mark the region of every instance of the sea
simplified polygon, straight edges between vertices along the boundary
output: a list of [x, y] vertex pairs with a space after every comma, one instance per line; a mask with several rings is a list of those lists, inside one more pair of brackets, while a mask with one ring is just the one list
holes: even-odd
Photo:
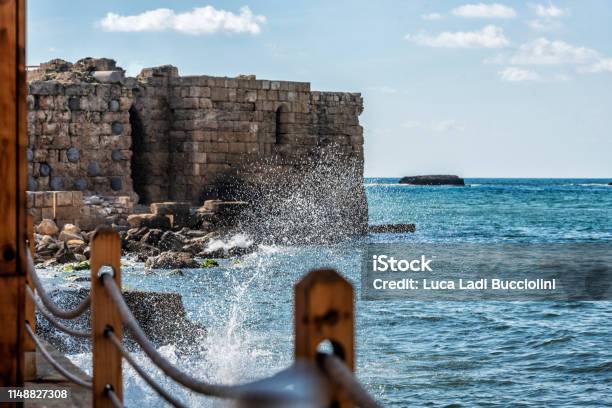
[[[602, 301], [463, 301], [459, 302], [388, 300], [365, 301], [360, 298], [361, 253], [365, 244], [376, 243], [610, 243], [612, 249], [612, 187], [603, 179], [466, 179], [466, 187], [400, 185], [397, 178], [368, 178], [364, 180], [368, 200], [370, 224], [416, 223], [416, 232], [401, 234], [373, 234], [330, 245], [288, 246], [260, 246], [257, 251], [238, 260], [225, 260], [216, 268], [184, 270], [184, 276], [174, 276], [167, 272], [146, 273], [142, 264], [125, 262], [122, 279], [126, 288], [181, 293], [189, 318], [206, 326], [208, 335], [190, 340], [198, 350], [185, 354], [171, 344], [159, 348], [163, 355], [194, 377], [215, 383], [234, 384], [266, 377], [293, 364], [293, 285], [311, 269], [326, 267], [335, 268], [354, 284], [356, 295], [356, 374], [368, 391], [385, 407], [612, 407], [612, 302]], [[136, 359], [160, 383], [188, 406], [227, 406], [227, 402], [193, 394], [162, 375], [142, 353], [135, 353]], [[165, 403], [124, 363], [125, 406], [156, 407]], [[71, 354], [69, 358], [86, 371], [91, 372], [91, 354]], [[233, 236], [233, 240], [249, 242], [249, 236]]]

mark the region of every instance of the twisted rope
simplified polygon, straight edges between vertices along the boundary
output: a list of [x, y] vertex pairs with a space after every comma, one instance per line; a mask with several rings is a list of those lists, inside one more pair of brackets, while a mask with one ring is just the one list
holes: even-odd
[[[121, 292], [112, 277], [110, 272], [102, 272], [100, 278], [117, 308], [122, 320], [134, 339], [151, 360], [168, 376], [183, 386], [201, 394], [222, 398], [240, 399], [248, 395], [261, 395], [260, 391], [263, 386], [268, 386], [271, 379], [267, 379], [239, 385], [222, 385], [212, 384], [195, 379], [174, 366], [159, 353], [138, 324], [130, 309], [125, 302]], [[279, 392], [269, 392], [261, 397], [269, 401], [274, 401], [293, 401], [297, 399], [312, 398], [312, 395], [284, 389]]]
[[174, 398], [169, 394], [146, 373], [136, 362], [131, 355], [123, 346], [121, 340], [118, 339], [112, 330], [105, 330], [105, 336], [110, 339], [112, 343], [121, 354], [150, 387], [169, 403], [174, 406], [182, 408], [186, 406], [178, 400]]
[[92, 389], [92, 382], [84, 380], [71, 373], [64, 368], [60, 363], [56, 361], [46, 349], [43, 345], [40, 339], [36, 335], [30, 325], [26, 322], [25, 326], [27, 332], [34, 342], [37, 348], [53, 368], [57, 371], [63, 376], [74, 383], [84, 387], [88, 389]]
[[116, 394], [113, 389], [110, 385], [107, 385], [105, 389], [105, 393], [109, 398], [111, 401], [112, 405], [116, 408], [124, 408], [124, 406], [122, 402]]
[[36, 307], [47, 320], [54, 326], [60, 330], [66, 333], [76, 337], [89, 338], [92, 334], [89, 332], [85, 332], [74, 329], [66, 326], [54, 318], [52, 314], [47, 311], [37, 300], [34, 293], [29, 286], [26, 286], [26, 290], [27, 294], [31, 299], [34, 303]]
[[341, 359], [334, 355], [328, 354], [320, 354], [322, 357], [322, 368], [328, 375], [331, 381], [344, 390], [351, 401], [361, 408], [379, 408], [381, 407], [369, 394], [358, 381], [352, 372]]
[[27, 252], [28, 274], [30, 279], [34, 285], [41, 300], [45, 307], [54, 315], [63, 319], [74, 319], [80, 316], [89, 308], [91, 301], [90, 295], [86, 298], [72, 310], [66, 310], [58, 307], [45, 291], [36, 272], [31, 253], [28, 247]]

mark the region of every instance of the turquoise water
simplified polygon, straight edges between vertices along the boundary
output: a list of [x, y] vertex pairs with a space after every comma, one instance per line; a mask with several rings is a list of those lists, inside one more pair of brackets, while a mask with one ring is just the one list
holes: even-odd
[[[202, 347], [198, 354], [180, 355], [171, 345], [161, 349], [167, 356], [195, 376], [217, 382], [232, 383], [264, 377], [291, 364], [293, 347], [293, 310], [292, 287], [309, 269], [326, 266], [337, 268], [359, 288], [360, 246], [370, 242], [612, 242], [612, 186], [606, 186], [608, 180], [467, 179], [468, 187], [418, 187], [399, 185], [396, 179], [365, 179], [371, 223], [412, 222], [418, 224], [415, 234], [378, 234], [333, 246], [263, 247], [237, 264], [225, 262], [218, 268], [185, 271], [185, 277], [176, 277], [160, 271], [155, 275], [145, 274], [140, 264], [124, 270], [124, 283], [133, 288], [181, 292], [190, 318], [204, 323], [209, 329], [208, 337], [194, 340]], [[612, 305], [608, 302], [446, 302], [366, 301], [357, 300], [357, 369], [359, 378], [384, 406], [487, 407], [523, 406], [528, 407], [612, 406]], [[157, 406], [161, 402], [131, 371], [126, 370], [126, 401], [128, 405]], [[152, 366], [147, 365], [153, 376], [189, 404], [217, 407], [220, 402], [195, 396], [166, 380]], [[82, 366], [88, 368], [88, 356], [72, 356]]]

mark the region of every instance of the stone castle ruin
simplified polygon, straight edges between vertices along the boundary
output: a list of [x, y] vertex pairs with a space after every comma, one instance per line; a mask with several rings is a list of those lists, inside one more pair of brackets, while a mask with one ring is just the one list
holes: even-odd
[[[173, 65], [145, 69], [135, 78], [126, 77], [113, 60], [85, 58], [73, 64], [62, 60], [52, 60], [28, 72], [28, 205], [36, 221], [50, 217], [52, 199], [54, 216], [61, 223], [89, 224], [91, 220], [126, 226], [126, 217], [134, 212], [146, 212], [141, 206], [167, 201], [187, 203], [196, 210], [207, 200], [241, 200], [249, 205], [252, 218], [262, 231], [289, 225], [288, 234], [309, 225], [314, 232], [326, 227], [340, 228], [349, 232], [363, 232], [367, 224], [367, 208], [363, 186], [363, 131], [358, 118], [364, 107], [360, 94], [311, 91], [309, 83], [261, 80], [249, 75], [234, 78], [203, 76], [181, 76]], [[277, 215], [282, 224], [268, 223]]]

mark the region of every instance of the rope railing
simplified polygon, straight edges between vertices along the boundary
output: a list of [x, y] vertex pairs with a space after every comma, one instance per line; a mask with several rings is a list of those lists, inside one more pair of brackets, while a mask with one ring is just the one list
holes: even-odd
[[[126, 302], [121, 291], [120, 260], [120, 239], [112, 230], [98, 230], [92, 239], [92, 252], [91, 265], [92, 283], [91, 294], [72, 310], [62, 310], [47, 296], [34, 269], [31, 254], [28, 253], [29, 276], [43, 304], [39, 303], [33, 290], [26, 288], [27, 295], [47, 320], [57, 328], [75, 337], [91, 337], [93, 357], [93, 382], [88, 382], [69, 372], [50, 355], [27, 322], [26, 330], [49, 363], [68, 380], [91, 389], [93, 393], [94, 407], [122, 407], [123, 394], [121, 368], [121, 362], [124, 358], [140, 377], [162, 398], [172, 406], [184, 408], [184, 404], [159, 385], [135, 360], [131, 353], [124, 347], [122, 329], [126, 328], [145, 354], [161, 372], [185, 388], [203, 395], [240, 401], [243, 406], [326, 406], [374, 408], [380, 406], [367, 392], [353, 374], [354, 361], [353, 286], [333, 270], [312, 271], [295, 286], [295, 364], [270, 377], [255, 381], [236, 385], [215, 384], [196, 379], [171, 363], [160, 353], [142, 329]], [[72, 319], [81, 315], [91, 305], [92, 332], [81, 331], [66, 326], [55, 318]], [[335, 354], [320, 354], [317, 349], [321, 341], [330, 340]]]
[[121, 340], [114, 334], [112, 330], [107, 330], [106, 335], [111, 341], [115, 347], [119, 350], [123, 357], [150, 387], [169, 403], [175, 407], [182, 408], [187, 407], [181, 402], [173, 397], [158, 384], [142, 369], [123, 345]]
[[89, 389], [93, 388], [92, 387], [92, 382], [84, 380], [71, 373], [65, 368], [56, 360], [52, 356], [42, 343], [42, 342], [34, 332], [28, 322], [26, 322], [25, 327], [26, 331], [30, 337], [34, 342], [40, 352], [53, 368], [57, 371], [63, 376], [74, 383]]
[[89, 296], [81, 301], [76, 307], [70, 310], [66, 310], [56, 305], [54, 301], [50, 297], [45, 290], [38, 276], [35, 272], [35, 268], [31, 252], [27, 248], [27, 261], [29, 274], [29, 278], [36, 289], [36, 291], [44, 306], [54, 315], [63, 319], [74, 319], [80, 316], [90, 307], [91, 301], [91, 297]]
[[249, 390], [249, 384], [237, 385], [225, 385], [213, 384], [194, 379], [193, 377], [177, 368], [158, 352], [155, 346], [148, 338], [137, 322], [131, 311], [125, 302], [121, 292], [113, 280], [110, 272], [104, 272], [99, 276], [118, 310], [120, 316], [123, 323], [134, 339], [144, 352], [153, 362], [160, 369], [169, 377], [180, 384], [194, 391], [205, 395], [223, 398], [240, 398], [243, 393]]
[[69, 327], [60, 322], [48, 311], [38, 302], [34, 293], [30, 287], [26, 285], [26, 291], [27, 295], [31, 300], [44, 317], [54, 326], [60, 330], [75, 337], [88, 338], [91, 336], [91, 333], [77, 330]]
[[335, 355], [331, 354], [320, 354], [321, 365], [331, 381], [343, 390], [354, 403], [361, 408], [380, 408], [381, 406], [372, 398], [355, 377], [353, 372], [349, 370], [345, 363]]

